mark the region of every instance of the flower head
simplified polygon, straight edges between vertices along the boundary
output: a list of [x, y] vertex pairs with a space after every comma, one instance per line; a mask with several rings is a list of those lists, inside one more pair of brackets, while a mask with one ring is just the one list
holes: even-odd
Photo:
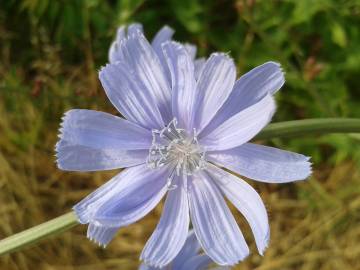
[[248, 142], [269, 123], [275, 111], [274, 93], [280, 89], [284, 82], [284, 75], [278, 63], [268, 62], [252, 70], [236, 80], [236, 70], [233, 60], [226, 54], [214, 53], [205, 61], [195, 60], [190, 47], [170, 40], [173, 31], [166, 27], [158, 33], [151, 44], [146, 40], [139, 25], [128, 27], [127, 36], [124, 29], [119, 30], [117, 39], [110, 50], [110, 63], [100, 70], [99, 78], [110, 101], [126, 119], [100, 112], [88, 110], [72, 110], [66, 113], [63, 120], [59, 142], [56, 147], [59, 169], [78, 171], [90, 171], [126, 168], [101, 187], [73, 207], [81, 223], [88, 224], [88, 237], [101, 245], [107, 245], [118, 229], [137, 221], [150, 212], [167, 193], [163, 213], [158, 225], [142, 251], [141, 259], [151, 266], [162, 267], [168, 264], [178, 255], [186, 240], [191, 220], [196, 236], [205, 253], [219, 265], [233, 265], [244, 259], [249, 253], [247, 244], [225, 201], [224, 196], [241, 212], [251, 227], [259, 253], [263, 254], [269, 239], [269, 227], [266, 209], [257, 192], [243, 180], [222, 169], [224, 167], [238, 174], [258, 181], [274, 183], [290, 182], [307, 178], [311, 172], [309, 158], [302, 155], [270, 147], [253, 144]]

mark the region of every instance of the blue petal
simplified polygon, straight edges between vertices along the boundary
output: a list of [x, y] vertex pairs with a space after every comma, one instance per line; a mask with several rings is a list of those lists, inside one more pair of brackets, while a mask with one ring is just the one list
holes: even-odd
[[126, 169], [114, 177], [74, 206], [75, 213], [77, 214], [80, 223], [92, 223], [99, 226], [101, 225], [109, 227], [121, 227], [133, 223], [144, 216], [153, 209], [163, 196], [167, 190], [166, 181], [168, 174], [168, 169], [163, 167], [157, 170], [151, 170], [145, 165], [138, 166]]
[[258, 102], [268, 94], [273, 95], [281, 88], [285, 81], [284, 75], [281, 68], [280, 64], [273, 62], [268, 62], [253, 69], [241, 77], [237, 80], [229, 97], [203, 132], [204, 135], [208, 134], [222, 123], [228, 119], [241, 111]]
[[149, 149], [152, 142], [152, 135], [150, 131], [124, 119], [107, 113], [97, 111], [74, 109], [65, 113], [60, 131], [61, 131], [60, 138], [75, 145], [85, 146], [96, 149], [111, 149], [128, 150]]
[[102, 170], [119, 168], [137, 165], [146, 162], [147, 150], [151, 144], [151, 132], [124, 119], [102, 112], [87, 110], [70, 110], [64, 116], [61, 129], [60, 139], [56, 146], [58, 167], [64, 170], [87, 171]]
[[156, 102], [151, 92], [147, 89], [144, 86], [139, 79], [135, 77], [133, 73], [130, 72], [128, 67], [119, 63], [117, 64], [108, 64], [99, 72], [99, 77], [103, 87], [108, 97], [112, 103], [125, 118], [147, 129], [161, 129], [164, 125], [164, 123], [158, 107], [156, 106]]
[[166, 42], [166, 41], [170, 41], [175, 31], [170, 27], [166, 25], [159, 30], [153, 39], [151, 44], [155, 51], [158, 55], [162, 55], [162, 44]]
[[107, 226], [120, 227], [128, 225], [133, 223], [140, 219], [150, 212], [159, 202], [165, 194], [167, 190], [167, 179], [170, 171], [165, 166], [156, 170], [151, 170], [145, 164], [140, 166], [131, 168], [126, 170], [123, 174], [121, 184], [113, 189], [110, 195], [106, 195], [106, 197], [96, 211], [92, 219], [98, 223]]
[[121, 59], [121, 63], [132, 73], [135, 80], [142, 85], [143, 91], [152, 96], [155, 102], [155, 106], [159, 109], [165, 123], [172, 121], [171, 108], [171, 91], [169, 82], [167, 78], [163, 67], [156, 53], [142, 33], [138, 32], [131, 35], [121, 43], [120, 49]]
[[258, 181], [272, 183], [283, 183], [306, 179], [311, 173], [311, 164], [309, 161], [309, 157], [299, 154], [270, 147], [248, 143], [232, 149], [212, 152], [207, 153], [208, 160], [225, 167], [239, 174]]
[[164, 55], [162, 48], [162, 44], [166, 42], [171, 40], [174, 33], [174, 30], [168, 26], [165, 25], [159, 30], [153, 39], [151, 44], [159, 59], [164, 70], [167, 80], [170, 86], [171, 82], [171, 77], [169, 69], [167, 65], [167, 62]]
[[184, 245], [177, 256], [176, 256], [171, 265], [173, 269], [181, 269], [181, 268], [187, 260], [192, 257], [197, 255], [201, 248], [200, 244], [199, 243], [193, 230], [190, 230], [188, 236]]
[[178, 176], [173, 183], [178, 187], [169, 191], [165, 203], [163, 212], [160, 221], [151, 237], [147, 242], [141, 254], [141, 260], [144, 260], [146, 264], [156, 267], [163, 267], [171, 262], [175, 258], [184, 244], [187, 238], [190, 219], [189, 216], [189, 211], [187, 193], [184, 186], [185, 186], [186, 176], [183, 178]]
[[200, 132], [210, 121], [226, 100], [231, 92], [236, 78], [236, 68], [232, 59], [227, 54], [214, 53], [209, 57], [204, 66], [198, 80], [196, 92], [197, 96], [196, 105], [197, 110], [194, 127]]
[[108, 58], [110, 63], [116, 63], [120, 61], [121, 60], [120, 47], [121, 42], [126, 39], [127, 36], [138, 32], [143, 33], [143, 29], [142, 25], [138, 23], [133, 23], [135, 24], [131, 24], [127, 27], [124, 25], [119, 27], [117, 30], [116, 38], [115, 39], [110, 46]]
[[272, 96], [268, 95], [258, 102], [251, 106], [228, 119], [209, 134], [205, 136], [200, 133], [200, 142], [208, 151], [223, 150], [230, 149], [241, 145], [247, 142], [251, 139], [267, 125], [271, 120], [276, 108], [274, 100]]
[[139, 268], [138, 270], [166, 270], [166, 268], [158, 268], [147, 265], [144, 263], [142, 263]]
[[219, 190], [210, 177], [205, 172], [195, 174], [189, 182], [189, 199], [191, 219], [197, 237], [205, 253], [214, 260], [217, 264], [224, 265], [233, 265], [244, 259], [249, 254], [249, 250], [244, 238], [237, 224]]
[[57, 143], [56, 148], [57, 164], [58, 168], [68, 171], [92, 171], [109, 170], [134, 166], [145, 163], [148, 155], [148, 150], [135, 150], [101, 149], [96, 149], [85, 146], [75, 145], [70, 142], [62, 140]]
[[186, 43], [182, 46], [184, 46], [190, 56], [192, 60], [195, 60], [197, 51], [197, 47], [195, 45], [188, 43]]
[[121, 41], [125, 38], [126, 38], [127, 34], [126, 33], [126, 26], [122, 25], [124, 26], [120, 26], [117, 30], [115, 41], [116, 41], [120, 44]]
[[189, 257], [180, 268], [177, 268], [173, 267], [174, 270], [203, 270], [208, 269], [209, 265], [213, 263], [213, 261], [206, 255], [196, 255], [198, 256]]
[[268, 244], [270, 233], [268, 218], [266, 209], [258, 193], [249, 185], [241, 179], [213, 165], [209, 164], [207, 170], [224, 194], [235, 206], [243, 215], [247, 220], [253, 232], [259, 253], [262, 255]]
[[194, 76], [194, 66], [191, 58], [184, 46], [176, 42], [168, 42], [163, 45], [163, 51], [168, 64], [171, 75], [172, 85], [172, 108], [173, 116], [177, 118], [180, 127], [192, 132], [195, 113], [196, 109], [195, 105], [196, 95], [196, 82]]
[[120, 57], [118, 53], [119, 51], [120, 42], [126, 37], [126, 32], [125, 34], [126, 27], [124, 26], [122, 26], [117, 29], [116, 39], [115, 37], [115, 39], [111, 44], [108, 55], [109, 62], [111, 63], [115, 63], [119, 61], [120, 60], [119, 56]]
[[195, 78], [197, 82], [203, 69], [205, 65], [206, 61], [206, 59], [204, 58], [199, 58], [194, 61], [194, 66]]
[[127, 35], [130, 36], [134, 34], [143, 33], [143, 28], [142, 24], [138, 23], [133, 23], [129, 25], [127, 31]]

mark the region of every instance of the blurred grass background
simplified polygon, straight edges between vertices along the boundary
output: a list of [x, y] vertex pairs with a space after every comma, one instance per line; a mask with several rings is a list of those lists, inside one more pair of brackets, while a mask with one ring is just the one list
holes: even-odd
[[[190, 0], [151, 1], [137, 0], [107, 1], [91, 0], [58, 1], [44, 0], [2, 0], [0, 11], [0, 239], [65, 213], [78, 201], [112, 176], [116, 171], [93, 173], [69, 173], [58, 170], [55, 165], [54, 150], [60, 118], [65, 111], [72, 108], [86, 108], [116, 113], [105, 96], [97, 78], [97, 70], [107, 62], [107, 52], [117, 26], [136, 21], [143, 23], [147, 35], [150, 39], [162, 25], [167, 24], [176, 29], [175, 39], [195, 43], [199, 49], [198, 55], [203, 57], [216, 50], [228, 52], [234, 57], [240, 75], [264, 61], [272, 60], [280, 62], [286, 71], [286, 84], [277, 96], [278, 108], [274, 121], [321, 117], [360, 117], [360, 2], [356, 0], [285, 0], [281, 1], [229, 0], [208, 1]], [[271, 226], [271, 245], [263, 257], [257, 255], [250, 229], [238, 213], [235, 213], [252, 249], [252, 256], [235, 268], [264, 270], [281, 269], [360, 269], [360, 161], [359, 134], [296, 138], [261, 142], [313, 156], [314, 173], [309, 181], [283, 185], [251, 184], [257, 188], [265, 202], [269, 211]], [[113, 242], [104, 251], [85, 238], [86, 226], [81, 226], [27, 249], [0, 258], [0, 269], [65, 269], [136, 269], [140, 252], [160, 216], [161, 206], [139, 222], [121, 230]]]

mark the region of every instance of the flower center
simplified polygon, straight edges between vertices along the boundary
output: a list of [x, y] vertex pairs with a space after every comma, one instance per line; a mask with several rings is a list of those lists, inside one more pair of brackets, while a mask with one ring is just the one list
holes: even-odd
[[206, 163], [205, 160], [205, 152], [198, 143], [196, 131], [194, 128], [193, 134], [189, 134], [183, 129], [178, 128], [176, 118], [174, 118], [166, 127], [161, 130], [152, 130], [153, 141], [149, 151], [147, 162], [148, 166], [153, 169], [161, 167], [165, 165], [169, 165], [173, 167], [172, 176], [175, 172], [179, 176], [180, 174], [191, 175], [198, 170], [204, 169]]

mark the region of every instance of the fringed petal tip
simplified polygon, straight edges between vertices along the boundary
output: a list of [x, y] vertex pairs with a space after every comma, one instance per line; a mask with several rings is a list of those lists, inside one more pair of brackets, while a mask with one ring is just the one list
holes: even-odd
[[77, 111], [81, 111], [78, 109], [72, 109], [67, 111], [66, 111], [61, 118], [60, 126], [58, 135], [57, 135], [60, 140], [63, 139], [63, 134], [64, 130], [68, 125], [69, 120], [70, 122], [71, 116], [71, 115], [77, 112]]
[[60, 152], [62, 147], [66, 146], [67, 143], [64, 138], [64, 132], [68, 122], [70, 118], [70, 115], [76, 111], [76, 109], [73, 109], [66, 111], [61, 118], [60, 126], [57, 134], [58, 140], [56, 144], [55, 145], [55, 154], [56, 160], [55, 160], [57, 167], [61, 170], [65, 170], [67, 169], [63, 167], [60, 158]]
[[[220, 261], [213, 258], [209, 256], [212, 261], [217, 265], [223, 267], [229, 267], [231, 268], [237, 265], [242, 262], [250, 255], [250, 251], [248, 250], [246, 254], [244, 253], [239, 257], [233, 257], [232, 259], [228, 258], [225, 262], [224, 260]], [[205, 254], [207, 254], [206, 252]]]
[[285, 75], [286, 73], [280, 63], [272, 61], [270, 61], [265, 63], [261, 66], [267, 66], [270, 72], [271, 69], [272, 73], [268, 74], [268, 78], [269, 82], [271, 82], [273, 86], [271, 90], [270, 89], [269, 94], [274, 94], [284, 85], [285, 81]]
[[141, 24], [137, 23], [133, 23], [126, 27], [122, 26], [118, 28], [116, 35], [115, 43], [116, 41], [118, 46], [120, 45], [127, 39], [131, 36], [138, 35], [142, 35], [144, 36], [143, 30], [143, 26]]
[[128, 35], [120, 41], [118, 47], [119, 45], [119, 50], [122, 50], [123, 47], [127, 45], [125, 44], [132, 40], [137, 39], [141, 39], [146, 41], [144, 42], [148, 42], [143, 32], [138, 29], [133, 29], [135, 30], [130, 33], [128, 33]]
[[[273, 78], [274, 81], [278, 83], [274, 85], [277, 85], [277, 89], [274, 93], [282, 87], [285, 83], [285, 75], [286, 73], [280, 63], [270, 61], [269, 63], [276, 65], [278, 68], [278, 70], [275, 70], [274, 74], [271, 75], [270, 78]], [[273, 93], [269, 92], [272, 94], [274, 94]]]
[[165, 40], [171, 40], [172, 36], [174, 35], [175, 31], [174, 29], [167, 25], [164, 25], [157, 33], [154, 37], [152, 41], [153, 48], [154, 47], [155, 47], [162, 44]]
[[273, 65], [277, 67], [277, 69], [278, 67], [281, 72], [283, 69], [280, 63], [275, 61], [270, 61], [266, 62], [260, 66], [265, 65]]
[[161, 30], [165, 31], [169, 31], [167, 32], [174, 34], [175, 32], [175, 30], [171, 27], [169, 25], [165, 24], [161, 29]]
[[[121, 61], [122, 55], [121, 57], [121, 52], [126, 44], [129, 40], [134, 39], [145, 39], [146, 41], [146, 38], [141, 27], [132, 27], [131, 32], [129, 28], [128, 27], [128, 32], [127, 34], [121, 33], [121, 38], [118, 38], [111, 44], [109, 52], [109, 56], [110, 64], [117, 64]], [[103, 67], [99, 70], [101, 71], [104, 67]]]
[[114, 63], [108, 63], [105, 65], [100, 67], [99, 71], [98, 72], [98, 76], [100, 79], [103, 75], [105, 71], [105, 70], [114, 65], [118, 65], [120, 63], [118, 62]]
[[303, 160], [300, 162], [299, 160], [299, 166], [303, 167], [302, 168], [302, 173], [299, 177], [299, 178], [292, 181], [302, 181], [308, 180], [311, 175], [312, 175], [313, 169], [313, 163], [309, 160], [311, 160], [311, 157], [299, 154], [299, 155], [303, 156]]
[[165, 268], [166, 270], [167, 265], [164, 265], [153, 262], [154, 261], [144, 259], [142, 254], [141, 253], [140, 259], [142, 262], [144, 264], [149, 267], [158, 269], [162, 269]]
[[260, 82], [264, 82], [264, 78], [267, 83], [267, 87], [263, 87], [261, 88], [266, 89], [267, 93], [272, 95], [274, 94], [284, 85], [285, 81], [285, 73], [286, 73], [280, 63], [272, 61], [269, 61], [257, 67], [245, 74], [245, 78], [247, 76], [256, 75], [254, 74], [258, 73], [258, 76], [262, 75], [263, 79], [258, 81]]
[[263, 240], [262, 242], [261, 240], [261, 246], [259, 245], [257, 245], [258, 253], [262, 256], [264, 256], [264, 254], [269, 245], [270, 239], [270, 227], [269, 229], [265, 235], [264, 239]]
[[[68, 115], [71, 110], [66, 112], [65, 112], [61, 118], [60, 126], [59, 128], [57, 137], [61, 140], [63, 137], [64, 126], [64, 122], [66, 121]], [[56, 149], [57, 147], [57, 146], [59, 142], [56, 145]]]
[[57, 134], [58, 140], [56, 144], [55, 145], [55, 155], [56, 159], [55, 161], [59, 169], [63, 169], [59, 161], [59, 153], [60, 149], [65, 142], [63, 141], [64, 137], [64, 130], [66, 126], [66, 122], [68, 121], [69, 117], [72, 112], [76, 111], [76, 109], [72, 109], [66, 112], [65, 112], [61, 118], [60, 126]]
[[313, 171], [313, 163], [310, 161], [311, 157], [306, 157], [306, 161], [304, 163], [306, 167], [307, 165], [307, 172], [306, 172], [303, 180], [307, 180], [311, 175]]
[[169, 46], [173, 46], [178, 50], [182, 49], [184, 46], [184, 45], [177, 41], [173, 40], [169, 40], [164, 42], [161, 44], [162, 49], [166, 55], [166, 50], [165, 52], [164, 48]]
[[[196, 47], [193, 45], [186, 43], [184, 44], [179, 41], [173, 40], [168, 40], [161, 43], [161, 47], [164, 52], [164, 47], [173, 46], [178, 50], [180, 50], [184, 48], [187, 54], [192, 58], [193, 58], [192, 56], [193, 52], [190, 50], [196, 50]], [[192, 48], [195, 47], [195, 49]], [[190, 47], [191, 45], [191, 49]]]
[[222, 59], [222, 57], [226, 58], [226, 60], [230, 60], [235, 66], [233, 58], [231, 57], [230, 52], [213, 52], [215, 53], [211, 53], [211, 54], [208, 59], [208, 60], [212, 58], [218, 58], [220, 62]]
[[226, 267], [233, 267], [238, 264], [242, 262], [250, 255], [250, 251], [248, 249], [247, 253], [242, 254], [242, 256], [235, 258], [232, 259], [234, 260], [229, 260], [226, 262], [216, 261], [214, 260], [215, 263], [221, 266]]
[[87, 238], [91, 241], [97, 244], [103, 248], [107, 248], [106, 247], [110, 242], [113, 238], [118, 230], [118, 228], [114, 227], [110, 227], [100, 226], [93, 224], [89, 224], [87, 232]]
[[278, 68], [280, 72], [284, 74], [285, 72], [283, 69], [282, 65], [278, 62], [273, 61], [269, 61], [263, 64], [264, 65], [273, 65], [277, 68]]

